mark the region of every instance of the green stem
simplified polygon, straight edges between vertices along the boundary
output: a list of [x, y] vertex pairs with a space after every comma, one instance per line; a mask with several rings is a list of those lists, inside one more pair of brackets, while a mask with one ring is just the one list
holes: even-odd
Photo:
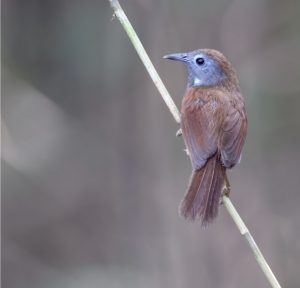
[[[151, 61], [144, 48], [135, 31], [128, 19], [124, 11], [120, 5], [118, 0], [109, 0], [110, 3], [115, 15], [118, 19], [126, 32], [147, 70], [154, 83], [177, 123], [180, 123], [180, 114], [174, 102], [163, 83], [155, 69]], [[223, 195], [222, 200], [226, 209], [238, 228], [240, 232], [246, 239], [255, 257], [257, 262], [264, 273], [269, 282], [271, 286], [277, 288], [281, 288], [279, 283], [254, 240], [254, 239], [227, 195]]]
[[115, 15], [118, 19], [126, 32], [142, 61], [145, 67], [162, 97], [168, 107], [174, 118], [177, 123], [180, 123], [180, 114], [174, 102], [162, 81], [159, 76], [142, 44], [122, 8], [117, 0], [109, 0], [110, 3]]
[[232, 218], [239, 230], [242, 235], [244, 236], [248, 243], [255, 257], [258, 264], [264, 273], [265, 275], [272, 287], [280, 288], [281, 287], [279, 283], [268, 264], [262, 253], [257, 245], [255, 241], [245, 224], [232, 203], [228, 196], [224, 195], [223, 194], [222, 200], [228, 212]]

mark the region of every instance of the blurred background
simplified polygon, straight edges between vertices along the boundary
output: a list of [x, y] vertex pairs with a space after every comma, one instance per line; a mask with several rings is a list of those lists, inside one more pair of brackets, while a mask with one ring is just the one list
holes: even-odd
[[[2, 5], [2, 265], [2, 288], [91, 287], [269, 287], [246, 243], [222, 206], [216, 222], [204, 229], [197, 223], [187, 223], [178, 216], [177, 210], [186, 188], [191, 172], [190, 162], [183, 151], [183, 140], [174, 136], [178, 128], [117, 20], [112, 20], [112, 11], [107, 1], [3, 0]], [[249, 130], [241, 164], [229, 174], [232, 187], [232, 200], [252, 232], [283, 287], [299, 287], [300, 247], [300, 112], [300, 56], [300, 2], [293, 0], [249, 0], [175, 1], [128, 0], [121, 3], [178, 106], [184, 93], [186, 84], [184, 67], [176, 63], [164, 61], [161, 57], [167, 53], [190, 51], [201, 47], [221, 50], [235, 66], [246, 101], [249, 123]]]

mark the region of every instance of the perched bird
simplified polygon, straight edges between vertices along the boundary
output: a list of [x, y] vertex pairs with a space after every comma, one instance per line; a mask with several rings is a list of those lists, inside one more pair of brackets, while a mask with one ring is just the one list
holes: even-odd
[[187, 89], [182, 101], [181, 112], [181, 129], [184, 140], [191, 162], [193, 170], [186, 194], [180, 206], [180, 212], [183, 217], [189, 220], [200, 219], [203, 225], [207, 225], [217, 216], [219, 203], [226, 175], [226, 169], [232, 168], [239, 162], [247, 131], [247, 121], [243, 96], [240, 92], [237, 76], [230, 62], [218, 51], [210, 49], [201, 49], [191, 52], [166, 55], [164, 58], [183, 62], [186, 66], [188, 74]]

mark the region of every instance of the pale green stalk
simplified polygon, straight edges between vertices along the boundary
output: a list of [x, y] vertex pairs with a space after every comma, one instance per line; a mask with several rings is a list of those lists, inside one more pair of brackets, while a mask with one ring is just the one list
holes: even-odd
[[[135, 31], [128, 19], [122, 8], [117, 0], [109, 0], [110, 3], [115, 15], [118, 19], [126, 32], [141, 59], [154, 83], [177, 123], [180, 123], [180, 114], [174, 102], [163, 83], [155, 69]], [[222, 201], [226, 209], [238, 228], [240, 232], [246, 239], [255, 257], [257, 262], [264, 273], [269, 282], [271, 286], [277, 288], [281, 288], [281, 287], [253, 238], [251, 234], [238, 213], [228, 196], [225, 193], [222, 197]], [[227, 192], [231, 189], [227, 179], [226, 186]]]
[[137, 35], [135, 31], [124, 12], [119, 3], [119, 1], [113, 0], [109, 0], [110, 4], [114, 11], [114, 14], [119, 20], [131, 41], [147, 70], [155, 85], [159, 91], [163, 99], [170, 110], [176, 122], [180, 124], [180, 114], [173, 100], [167, 90], [165, 86], [160, 78], [149, 57]]
[[240, 232], [246, 239], [255, 257], [257, 262], [267, 278], [272, 287], [280, 288], [281, 287], [278, 281], [272, 271], [255, 241], [248, 229], [229, 198], [225, 194], [222, 199], [223, 202], [228, 212], [234, 221]]

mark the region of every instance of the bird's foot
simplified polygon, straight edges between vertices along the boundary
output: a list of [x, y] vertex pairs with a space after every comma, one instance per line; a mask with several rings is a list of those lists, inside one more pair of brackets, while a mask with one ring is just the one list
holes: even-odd
[[223, 205], [223, 196], [229, 197], [231, 189], [231, 187], [228, 181], [225, 181], [225, 185], [224, 185], [220, 199], [220, 205]]
[[231, 190], [231, 186], [226, 173], [225, 174], [225, 182], [224, 180], [225, 184], [223, 190], [223, 195], [227, 196], [228, 198]]
[[186, 156], [190, 156], [190, 154], [188, 150], [189, 149], [183, 149], [183, 151], [188, 155]]
[[180, 128], [176, 133], [176, 137], [178, 137], [182, 136], [182, 130]]
[[228, 186], [229, 185], [225, 185], [222, 192], [222, 196], [224, 196], [224, 195], [228, 197], [229, 197], [231, 189], [230, 185]]

